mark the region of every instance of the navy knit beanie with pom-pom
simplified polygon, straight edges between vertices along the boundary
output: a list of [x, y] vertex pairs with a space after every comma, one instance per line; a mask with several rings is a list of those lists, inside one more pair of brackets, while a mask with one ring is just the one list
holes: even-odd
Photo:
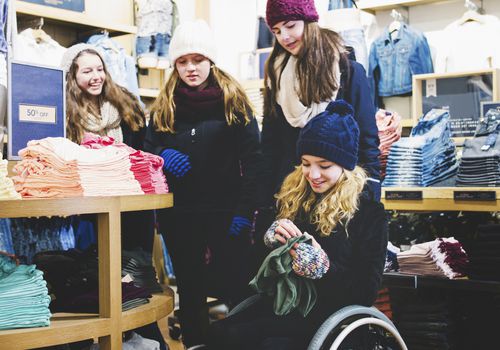
[[357, 123], [352, 116], [354, 112], [352, 107], [346, 102], [342, 100], [338, 100], [329, 103], [325, 111], [319, 114], [310, 120], [299, 133], [297, 144], [297, 154], [299, 158], [303, 155], [311, 155], [326, 159], [339, 165], [348, 170], [353, 170], [357, 164], [358, 158], [359, 130]]

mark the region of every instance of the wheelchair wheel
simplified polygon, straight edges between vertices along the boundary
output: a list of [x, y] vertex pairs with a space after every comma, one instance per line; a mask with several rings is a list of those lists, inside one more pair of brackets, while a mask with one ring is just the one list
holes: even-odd
[[339, 310], [330, 316], [321, 326], [309, 344], [308, 350], [395, 350], [400, 349], [407, 350], [406, 346], [394, 325], [385, 315], [375, 308], [355, 305], [351, 305]]

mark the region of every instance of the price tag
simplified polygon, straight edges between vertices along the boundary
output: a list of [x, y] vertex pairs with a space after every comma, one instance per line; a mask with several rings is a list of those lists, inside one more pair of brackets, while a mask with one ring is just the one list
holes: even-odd
[[422, 191], [387, 191], [386, 189], [385, 194], [385, 199], [390, 200], [422, 200], [423, 196]]
[[426, 80], [426, 97], [437, 97], [437, 88], [436, 79], [430, 79]]
[[52, 124], [56, 124], [56, 107], [48, 106], [33, 105], [19, 104], [19, 121], [24, 122], [30, 122]]
[[454, 191], [454, 200], [469, 201], [496, 201], [496, 191]]

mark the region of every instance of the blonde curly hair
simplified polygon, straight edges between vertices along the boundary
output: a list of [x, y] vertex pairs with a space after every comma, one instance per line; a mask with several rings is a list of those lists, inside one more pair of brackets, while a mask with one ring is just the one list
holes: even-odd
[[366, 173], [362, 168], [358, 166], [352, 171], [344, 169], [336, 184], [324, 194], [317, 194], [313, 192], [307, 180], [302, 172], [302, 166], [297, 166], [295, 170], [286, 177], [280, 190], [275, 196], [277, 200], [278, 214], [278, 219], [286, 218], [293, 221], [300, 216], [309, 217], [312, 224], [316, 225], [322, 236], [329, 236], [333, 230], [338, 224], [347, 225], [354, 215], [358, 208], [359, 204], [359, 196], [366, 182], [367, 177]]

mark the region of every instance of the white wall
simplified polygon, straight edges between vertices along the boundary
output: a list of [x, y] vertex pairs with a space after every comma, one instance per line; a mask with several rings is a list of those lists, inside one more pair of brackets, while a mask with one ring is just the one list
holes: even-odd
[[[240, 79], [240, 58], [243, 53], [252, 51], [256, 48], [257, 36], [257, 20], [258, 16], [265, 16], [265, 11], [267, 0], [210, 0], [210, 23], [217, 41], [218, 53], [218, 65], [225, 70], [236, 77]], [[328, 0], [314, 0], [319, 14], [328, 10]], [[184, 2], [184, 0], [178, 2]]]
[[193, 20], [195, 17], [195, 0], [177, 0], [176, 2], [179, 12], [179, 20], [180, 22], [188, 20]]
[[[254, 50], [256, 45], [256, 25], [258, 15], [265, 16], [266, 0], [210, 0], [210, 24], [215, 34], [218, 50], [218, 65], [239, 79], [239, 63], [242, 53]], [[404, 8], [400, 11], [406, 13], [411, 26], [424, 32], [428, 39], [433, 55], [440, 38], [440, 31], [450, 23], [460, 18], [465, 11], [464, 0], [452, 0], [447, 1]], [[181, 15], [181, 20], [195, 18], [195, 0], [177, 0]], [[484, 0], [484, 8], [486, 13], [500, 17], [500, 0]], [[382, 30], [391, 22], [390, 11], [380, 11], [376, 13], [377, 27]], [[328, 10], [328, 0], [315, 0], [316, 7], [320, 16]], [[479, 4], [478, 0], [474, 1]]]

